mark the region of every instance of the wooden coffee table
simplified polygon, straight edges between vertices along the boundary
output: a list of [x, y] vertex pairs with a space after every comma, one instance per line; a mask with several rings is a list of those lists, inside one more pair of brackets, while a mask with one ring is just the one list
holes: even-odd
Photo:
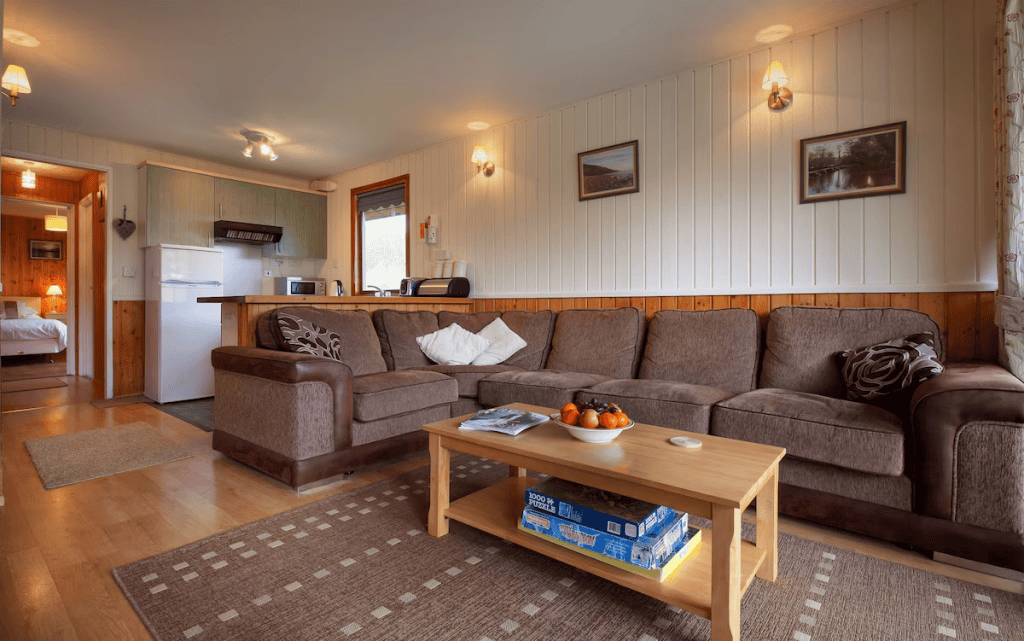
[[[687, 450], [667, 442], [681, 432], [638, 423], [609, 444], [588, 444], [572, 438], [563, 427], [549, 421], [513, 437], [493, 432], [461, 431], [457, 427], [466, 416], [424, 425], [429, 435], [431, 462], [431, 499], [427, 530], [437, 538], [448, 533], [450, 518], [711, 620], [713, 641], [740, 639], [740, 599], [755, 576], [774, 582], [777, 576], [777, 507], [778, 465], [786, 451], [782, 448], [704, 435], [694, 435], [704, 443], [699, 450]], [[712, 520], [713, 528], [682, 566], [662, 583], [575, 552], [518, 529], [526, 489], [538, 481], [524, 476], [527, 469], [670, 507]], [[451, 451], [463, 452], [510, 465], [510, 478], [451, 503], [449, 497]], [[756, 496], [757, 518], [756, 545], [740, 539], [741, 515]], [[556, 410], [515, 403], [509, 407], [550, 414]]]

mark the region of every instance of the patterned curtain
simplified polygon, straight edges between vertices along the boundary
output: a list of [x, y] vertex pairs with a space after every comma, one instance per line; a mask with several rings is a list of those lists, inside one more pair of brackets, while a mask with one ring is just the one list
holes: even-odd
[[1021, 178], [1024, 173], [1024, 80], [1024, 27], [1020, 10], [1021, 0], [1001, 0], [995, 59], [995, 95], [996, 199], [999, 251], [999, 294], [996, 298], [997, 305], [996, 322], [1000, 329], [1000, 363], [1024, 381], [1024, 256], [1024, 205], [1022, 201]]

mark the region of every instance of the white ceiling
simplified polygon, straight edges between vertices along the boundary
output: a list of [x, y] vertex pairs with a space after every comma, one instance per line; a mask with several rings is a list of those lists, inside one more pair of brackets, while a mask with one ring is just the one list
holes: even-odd
[[0, 201], [0, 211], [5, 215], [40, 218], [56, 213], [66, 215], [72, 210], [72, 206], [67, 204], [54, 203], [4, 196]]
[[[497, 124], [740, 53], [757, 46], [754, 35], [764, 27], [784, 22], [801, 33], [892, 3], [888, 0], [453, 0], [289, 2], [275, 0], [163, 1], [5, 0], [4, 27], [22, 30], [42, 42], [37, 49], [4, 42], [3, 62], [25, 66], [33, 89], [14, 108], [4, 107], [4, 118], [107, 138], [302, 178], [322, 177], [466, 134], [466, 122], [477, 120]], [[240, 156], [244, 142], [238, 132], [245, 128], [265, 131], [279, 137], [277, 162]]]

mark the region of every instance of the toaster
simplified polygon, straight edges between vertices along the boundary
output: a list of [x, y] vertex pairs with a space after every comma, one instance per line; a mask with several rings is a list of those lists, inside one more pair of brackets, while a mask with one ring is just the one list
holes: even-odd
[[427, 279], [422, 277], [408, 277], [401, 280], [399, 291], [399, 296], [416, 296], [419, 285]]
[[468, 297], [470, 292], [470, 283], [468, 279], [464, 277], [455, 277], [451, 278], [437, 278], [425, 279], [420, 282], [416, 288], [415, 296], [454, 297]]

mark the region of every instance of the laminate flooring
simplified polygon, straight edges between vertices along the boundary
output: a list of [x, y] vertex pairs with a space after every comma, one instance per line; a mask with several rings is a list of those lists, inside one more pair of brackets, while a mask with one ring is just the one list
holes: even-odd
[[[111, 577], [110, 569], [337, 493], [348, 491], [429, 463], [425, 452], [360, 471], [345, 479], [299, 494], [288, 486], [226, 458], [211, 449], [211, 435], [144, 403], [97, 408], [85, 400], [74, 403], [25, 409], [1, 414], [5, 507], [0, 508], [0, 640], [149, 639], [149, 635]], [[25, 439], [134, 422], [145, 421], [195, 454], [191, 458], [48, 491], [43, 489], [23, 443]], [[945, 575], [1024, 594], [1023, 584], [943, 564], [880, 542], [780, 516], [780, 530]]]

